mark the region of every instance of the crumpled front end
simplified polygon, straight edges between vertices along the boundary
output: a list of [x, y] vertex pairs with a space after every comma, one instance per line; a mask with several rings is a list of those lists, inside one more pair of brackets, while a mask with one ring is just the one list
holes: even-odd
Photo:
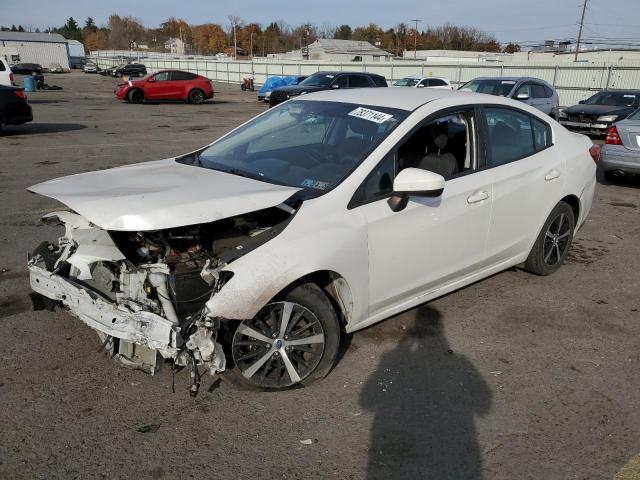
[[258, 247], [281, 232], [296, 212], [290, 207], [280, 205], [208, 223], [151, 231], [109, 231], [98, 227], [79, 214], [67, 211], [54, 212], [42, 218], [43, 222], [64, 225], [65, 231], [56, 243], [43, 242], [29, 255], [28, 266], [32, 289], [55, 305], [63, 306], [98, 333], [103, 343], [103, 348], [123, 364], [154, 374], [168, 358], [175, 365], [189, 367], [193, 381], [192, 393], [197, 392], [201, 369], [213, 374], [226, 370], [226, 359], [218, 337], [230, 319], [214, 317], [206, 305], [235, 274], [225, 268], [231, 262]]

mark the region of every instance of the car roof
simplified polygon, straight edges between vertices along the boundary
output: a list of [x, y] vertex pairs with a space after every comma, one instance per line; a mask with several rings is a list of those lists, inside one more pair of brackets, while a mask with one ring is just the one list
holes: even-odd
[[469, 81], [480, 80], [492, 80], [509, 81], [513, 81], [517, 82], [522, 81], [533, 81], [548, 84], [545, 80], [539, 78], [533, 77], [512, 77], [507, 76], [503, 77], [478, 77]]
[[447, 80], [448, 82], [448, 78], [444, 77], [434, 76], [426, 75], [428, 76], [418, 75], [410, 75], [402, 78], [419, 79], [434, 79]]
[[436, 100], [454, 97], [459, 98], [461, 103], [496, 103], [496, 99], [503, 98], [489, 95], [454, 90], [434, 89], [426, 88], [422, 89], [404, 88], [361, 88], [357, 89], [345, 89], [333, 90], [310, 93], [295, 99], [306, 100], [330, 101], [400, 109], [409, 111], [413, 111], [426, 103]]
[[358, 74], [372, 76], [381, 77], [381, 75], [373, 73], [368, 72], [356, 71], [319, 71], [314, 73], [309, 75], [309, 76], [317, 74], [326, 75], [332, 75], [336, 76], [342, 74]]

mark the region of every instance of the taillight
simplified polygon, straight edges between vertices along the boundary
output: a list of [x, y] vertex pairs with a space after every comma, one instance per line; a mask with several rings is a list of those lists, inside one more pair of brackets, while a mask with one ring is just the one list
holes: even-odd
[[622, 145], [622, 142], [618, 132], [616, 126], [611, 126], [608, 130], [605, 141], [605, 144], [616, 145]]
[[14, 92], [16, 96], [17, 96], [25, 100], [27, 100], [27, 97], [23, 90], [15, 90]]
[[599, 161], [600, 157], [601, 149], [599, 145], [594, 144], [589, 148], [589, 152], [594, 162], [596, 163]]
[[10, 73], [9, 76], [10, 81], [13, 85], [14, 81], [14, 77], [13, 73]]

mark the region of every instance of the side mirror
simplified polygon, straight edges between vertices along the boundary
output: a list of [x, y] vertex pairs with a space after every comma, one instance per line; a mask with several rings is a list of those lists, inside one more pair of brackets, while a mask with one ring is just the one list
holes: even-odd
[[418, 83], [417, 88], [425, 88], [425, 85], [423, 84], [419, 84]]
[[581, 104], [585, 104], [585, 100], [581, 100], [577, 103]]
[[516, 97], [517, 100], [525, 101], [529, 99], [530, 98], [529, 94], [525, 93], [518, 93]]
[[155, 79], [154, 78], [150, 78], [146, 81], [149, 83], [154, 83], [155, 81]]
[[339, 89], [340, 87], [340, 85], [336, 83], [335, 83], [331, 85], [331, 88], [334, 89]]
[[437, 197], [441, 196], [445, 186], [445, 181], [444, 177], [436, 173], [421, 169], [415, 168], [404, 168], [396, 177], [393, 184], [393, 194], [388, 202], [391, 208], [395, 212], [404, 209], [407, 205], [409, 196]]

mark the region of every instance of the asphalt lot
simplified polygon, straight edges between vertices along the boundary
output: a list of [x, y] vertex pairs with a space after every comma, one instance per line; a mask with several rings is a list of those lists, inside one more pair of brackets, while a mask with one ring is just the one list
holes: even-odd
[[296, 479], [301, 478], [374, 479], [587, 479], [640, 479], [640, 414], [638, 394], [640, 390], [640, 181], [598, 185], [592, 214], [576, 238], [568, 263], [557, 273], [543, 279], [514, 268], [353, 335], [334, 371], [323, 381], [308, 388], [278, 393], [245, 392], [207, 376], [199, 397], [191, 399], [185, 390], [189, 379], [178, 377], [178, 392], [172, 395], [170, 368], [153, 377], [126, 369], [98, 352], [98, 336], [66, 312], [32, 311], [25, 263], [27, 250], [56, 235], [56, 229], [39, 224], [39, 216], [58, 207], [54, 201], [25, 192], [28, 185], [59, 176], [168, 157], [198, 148], [266, 108], [238, 86], [216, 85], [216, 99], [199, 106], [180, 104], [132, 105], [117, 102], [112, 93], [116, 80], [93, 75], [49, 75], [46, 82], [62, 86], [65, 90], [29, 94], [36, 121], [22, 127], [9, 127], [0, 140], [0, 327], [0, 478], [233, 478]]

